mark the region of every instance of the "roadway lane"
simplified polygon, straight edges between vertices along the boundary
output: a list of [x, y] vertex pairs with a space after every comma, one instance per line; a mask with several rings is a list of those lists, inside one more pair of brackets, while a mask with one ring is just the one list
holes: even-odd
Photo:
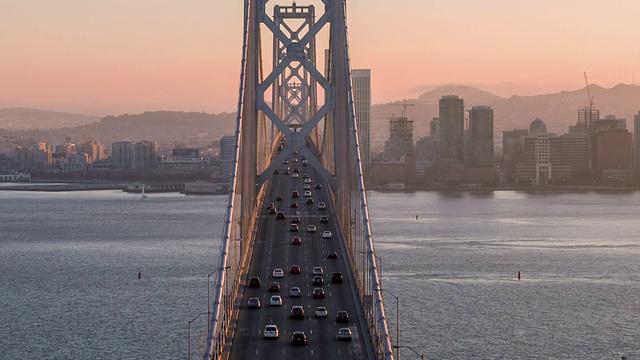
[[[367, 355], [362, 330], [358, 321], [353, 295], [347, 279], [347, 271], [337, 235], [335, 218], [330, 210], [318, 210], [317, 203], [322, 202], [329, 203], [327, 186], [311, 166], [304, 166], [299, 162], [287, 164], [292, 170], [297, 166], [300, 170], [300, 178], [294, 178], [285, 174], [273, 175], [265, 203], [273, 202], [279, 211], [285, 211], [287, 218], [283, 220], [276, 220], [276, 215], [269, 215], [267, 209], [262, 209], [257, 241], [254, 248], [248, 277], [259, 276], [262, 286], [258, 289], [245, 286], [230, 358], [237, 359], [365, 359]], [[307, 346], [291, 346], [291, 333], [301, 330], [307, 334]], [[324, 286], [312, 286], [312, 269], [320, 265], [324, 270]], [[307, 205], [303, 189], [305, 172], [312, 179], [311, 186], [313, 205]], [[278, 325], [279, 339], [263, 339], [263, 330], [268, 323]], [[353, 335], [352, 341], [337, 341], [336, 336], [338, 328], [349, 327]], [[306, 314], [304, 320], [290, 319], [290, 312], [293, 305], [302, 305]], [[335, 322], [336, 313], [342, 310], [349, 311], [349, 324]], [[247, 302], [250, 297], [258, 297], [262, 304], [262, 309], [247, 309]], [[269, 305], [270, 296], [275, 294], [282, 296], [284, 306], [274, 307]], [[292, 216], [300, 216], [300, 232], [289, 232]], [[346, 280], [341, 284], [332, 284], [330, 277], [332, 272], [341, 272]], [[315, 318], [316, 306], [325, 306], [328, 310], [328, 318]], [[312, 292], [315, 287], [322, 287], [325, 292], [325, 299], [312, 299]], [[268, 293], [268, 284], [272, 281], [280, 282], [281, 289], [279, 293]], [[289, 297], [290, 287], [300, 287], [302, 294], [300, 298]], [[271, 274], [276, 267], [285, 271], [284, 278], [274, 279]], [[302, 274], [289, 274], [290, 265], [300, 265]], [[301, 236], [302, 245], [291, 245], [292, 236]], [[329, 230], [334, 234], [332, 239], [321, 239], [324, 230]], [[317, 226], [317, 233], [309, 233], [305, 230], [310, 223]], [[327, 259], [329, 251], [338, 251], [338, 259]], [[329, 224], [319, 224], [319, 217], [329, 216]], [[295, 190], [300, 193], [300, 198], [292, 199], [291, 193]], [[292, 201], [298, 202], [299, 207], [295, 209], [290, 207]], [[323, 185], [321, 190], [313, 188], [316, 183]], [[284, 201], [276, 202], [277, 195], [281, 195]], [[298, 155], [291, 155], [289, 160], [301, 157]]]

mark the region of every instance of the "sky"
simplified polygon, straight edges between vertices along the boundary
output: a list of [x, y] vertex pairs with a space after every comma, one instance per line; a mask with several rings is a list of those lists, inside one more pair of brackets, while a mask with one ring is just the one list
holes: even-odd
[[[242, 37], [243, 0], [0, 0], [0, 107], [20, 106], [101, 116], [160, 110], [234, 112], [237, 106]], [[637, 17], [640, 12], [639, 0], [438, 0], [347, 0], [351, 67], [372, 69], [372, 103], [382, 103], [416, 97], [423, 92], [447, 84], [473, 85], [501, 96], [543, 94], [583, 88], [585, 84], [583, 72], [587, 72], [590, 83], [609, 88], [620, 83], [631, 83], [636, 75], [640, 81], [640, 28]], [[292, 2], [271, 0], [267, 5], [270, 10], [275, 4], [288, 5]], [[298, 1], [298, 5], [315, 4], [320, 13], [320, 1]], [[264, 47], [268, 58], [271, 45]]]

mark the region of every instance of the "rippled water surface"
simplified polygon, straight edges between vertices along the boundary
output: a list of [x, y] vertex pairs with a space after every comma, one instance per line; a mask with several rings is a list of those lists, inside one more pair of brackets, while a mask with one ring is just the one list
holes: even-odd
[[[401, 345], [410, 346], [430, 359], [619, 359], [623, 354], [629, 359], [640, 359], [640, 220], [640, 193], [466, 192], [372, 193], [368, 194], [377, 252], [382, 259], [383, 287], [400, 297]], [[217, 261], [226, 198], [222, 196], [189, 197], [176, 194], [150, 194], [146, 200], [116, 191], [65, 193], [29, 193], [0, 191], [0, 359], [17, 359], [39, 357], [50, 359], [183, 359], [187, 357], [188, 321], [206, 309], [207, 275]], [[389, 322], [395, 342], [396, 300], [384, 292]], [[203, 317], [193, 323], [195, 345], [207, 327]], [[402, 359], [418, 358], [415, 354], [404, 348]], [[139, 270], [144, 278], [136, 279]]]

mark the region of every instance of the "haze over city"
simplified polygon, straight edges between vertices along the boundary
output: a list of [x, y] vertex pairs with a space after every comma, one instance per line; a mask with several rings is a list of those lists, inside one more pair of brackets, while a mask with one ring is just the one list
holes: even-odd
[[[0, 107], [20, 106], [97, 115], [129, 113], [158, 110], [225, 112], [235, 111], [240, 66], [243, 1], [195, 0], [186, 3], [164, 0], [134, 2], [121, 0], [94, 2], [71, 0], [49, 1], [39, 0], [0, 2], [1, 23]], [[611, 2], [595, 1], [530, 1], [516, 2], [503, 0], [440, 2], [410, 0], [399, 2], [373, 0], [348, 3], [351, 58], [353, 68], [372, 68], [372, 102], [379, 103], [414, 97], [443, 83], [473, 85], [501, 96], [542, 94], [584, 88], [583, 70], [588, 73], [590, 82], [605, 87], [632, 82], [635, 72], [640, 78], [640, 50], [636, 45], [640, 37], [636, 17], [640, 10], [640, 2], [632, 0]], [[290, 2], [270, 1], [267, 7]]]

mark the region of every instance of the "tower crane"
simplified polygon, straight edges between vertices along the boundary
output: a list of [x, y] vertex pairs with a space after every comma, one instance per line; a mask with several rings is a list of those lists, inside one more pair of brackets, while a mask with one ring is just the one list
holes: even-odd
[[588, 93], [589, 103], [589, 109], [592, 110], [594, 106], [594, 99], [590, 92], [590, 89], [587, 77], [586, 71], [585, 70], [584, 75], [586, 85], [586, 89]]
[[403, 113], [401, 113], [401, 117], [406, 117], [406, 108], [409, 106], [415, 106], [415, 104], [411, 103], [407, 103], [407, 102], [405, 99], [403, 103], [394, 103], [389, 105], [398, 105], [403, 106]]

